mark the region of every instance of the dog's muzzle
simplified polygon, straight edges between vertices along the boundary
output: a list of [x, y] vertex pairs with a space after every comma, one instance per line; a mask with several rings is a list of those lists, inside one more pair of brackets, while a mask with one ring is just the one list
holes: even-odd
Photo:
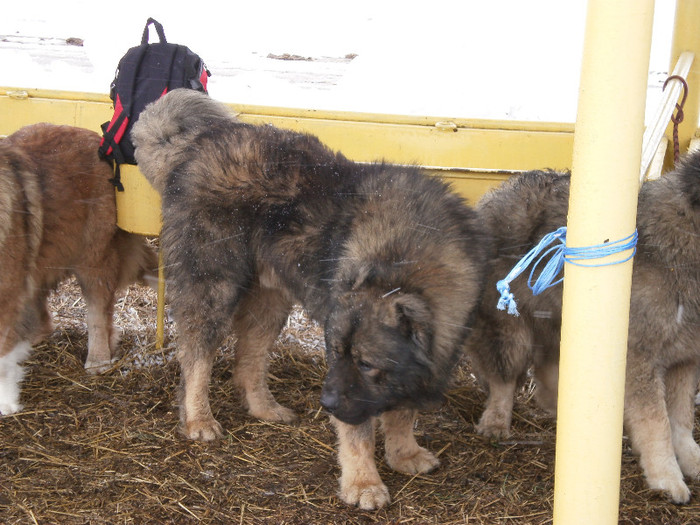
[[324, 387], [321, 394], [320, 401], [323, 408], [330, 413], [333, 414], [333, 412], [337, 410], [340, 404], [340, 396], [337, 391], [331, 390]]

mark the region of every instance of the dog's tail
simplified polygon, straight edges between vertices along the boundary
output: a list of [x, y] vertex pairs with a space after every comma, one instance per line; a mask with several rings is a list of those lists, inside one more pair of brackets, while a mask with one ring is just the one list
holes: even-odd
[[[34, 269], [42, 238], [43, 220], [42, 192], [36, 171], [31, 160], [22, 152], [8, 141], [2, 140], [0, 144], [0, 251], [12, 250], [17, 256], [17, 247], [9, 248], [10, 237], [24, 239], [24, 249], [20, 249], [24, 255], [23, 259], [26, 266], [26, 274], [25, 292], [31, 292], [35, 285], [33, 281]], [[19, 224], [21, 231], [16, 231]]]
[[133, 283], [137, 282], [140, 284], [149, 286], [155, 290], [157, 286], [158, 278], [158, 258], [156, 252], [145, 238], [139, 235], [133, 234], [120, 230], [115, 240], [119, 254], [120, 265], [118, 287], [123, 288]]
[[[568, 208], [569, 186], [570, 176], [566, 173], [559, 173], [549, 170], [533, 170], [510, 178], [501, 185], [485, 194], [478, 203], [475, 209], [494, 238], [498, 251], [505, 249], [524, 254], [527, 250], [526, 246], [530, 246], [538, 241], [545, 235], [566, 224], [566, 216]], [[517, 229], [511, 226], [517, 224]]]
[[136, 148], [135, 157], [140, 169], [156, 190], [162, 193], [165, 187], [165, 179], [170, 171], [178, 162], [179, 156], [191, 142], [192, 138], [208, 128], [212, 123], [222, 120], [235, 120], [233, 113], [223, 104], [212, 99], [206, 94], [190, 89], [181, 88], [172, 91], [146, 107], [132, 128], [131, 137]]

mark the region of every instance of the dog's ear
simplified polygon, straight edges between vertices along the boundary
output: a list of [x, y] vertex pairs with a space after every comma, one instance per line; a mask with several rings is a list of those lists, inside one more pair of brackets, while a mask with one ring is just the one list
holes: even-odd
[[417, 295], [413, 294], [399, 294], [394, 299], [394, 306], [398, 319], [398, 327], [402, 335], [415, 343], [418, 349], [416, 356], [417, 360], [427, 365], [430, 361], [429, 357], [432, 343], [432, 314], [429, 306], [424, 299]]
[[366, 285], [373, 277], [373, 272], [371, 267], [367, 265], [360, 265], [357, 269], [356, 273], [351, 277], [350, 282], [350, 289], [354, 291], [358, 290], [362, 287]]

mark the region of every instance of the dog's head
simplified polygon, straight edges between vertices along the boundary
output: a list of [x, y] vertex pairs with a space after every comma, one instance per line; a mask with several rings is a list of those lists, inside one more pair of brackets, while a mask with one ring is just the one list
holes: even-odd
[[191, 89], [182, 88], [173, 90], [154, 102], [146, 106], [131, 130], [131, 138], [135, 148], [135, 157], [140, 169], [156, 190], [162, 193], [165, 186], [165, 179], [175, 165], [181, 161], [181, 155], [192, 142], [193, 137], [205, 131], [215, 122], [235, 120], [233, 113], [223, 104], [200, 92]]
[[341, 297], [326, 322], [325, 333], [328, 370], [321, 396], [321, 406], [338, 419], [349, 424], [359, 424], [385, 411], [397, 408], [420, 407], [433, 404], [442, 397], [437, 390], [431, 353], [433, 334], [433, 318], [429, 305], [420, 295], [398, 290], [381, 295], [369, 292], [348, 292]]

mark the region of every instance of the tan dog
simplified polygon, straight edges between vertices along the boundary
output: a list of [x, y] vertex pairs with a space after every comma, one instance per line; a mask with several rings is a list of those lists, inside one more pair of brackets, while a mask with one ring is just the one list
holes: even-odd
[[315, 137], [269, 126], [255, 126], [237, 122], [223, 105], [193, 90], [174, 90], [144, 110], [132, 131], [139, 167], [163, 197], [163, 229], [161, 238], [173, 314], [178, 324], [178, 355], [182, 370], [181, 419], [186, 436], [209, 441], [223, 434], [210, 409], [208, 387], [215, 351], [231, 332], [236, 334], [234, 381], [241, 388], [252, 416], [287, 422], [296, 416], [273, 399], [266, 382], [267, 355], [295, 302], [325, 327], [328, 372], [320, 402], [332, 416], [339, 436], [340, 498], [369, 510], [389, 503], [389, 492], [380, 478], [374, 461], [375, 423], [382, 422], [387, 463], [396, 470], [413, 474], [431, 471], [439, 462], [432, 453], [417, 444], [412, 430], [417, 411], [439, 403], [461, 351], [482, 287], [487, 244], [475, 213], [439, 179], [429, 177], [414, 168], [382, 164], [360, 165], [330, 150]]
[[53, 330], [46, 306], [47, 295], [62, 280], [71, 274], [76, 276], [87, 305], [88, 353], [85, 367], [93, 374], [109, 366], [115, 341], [112, 319], [114, 298], [119, 288], [137, 280], [157, 268], [157, 258], [143, 238], [117, 229], [114, 190], [109, 181], [113, 171], [108, 163], [98, 158], [99, 135], [85, 129], [47, 124], [36, 124], [22, 129], [0, 141], [0, 286], [0, 413], [7, 414], [20, 410], [19, 383], [23, 375], [20, 364], [28, 355], [32, 345]]
[[[640, 455], [640, 462], [650, 488], [662, 491], [675, 503], [688, 503], [690, 492], [683, 478], [695, 480], [700, 476], [700, 448], [693, 438], [694, 399], [700, 374], [700, 345], [698, 336], [700, 324], [700, 152], [685, 159], [678, 169], [654, 181], [646, 182], [640, 190], [637, 216], [638, 246], [633, 269], [625, 394], [625, 425], [633, 447]], [[516, 317], [496, 308], [499, 296], [495, 282], [505, 277], [518, 260], [545, 235], [566, 224], [570, 177], [551, 172], [529, 172], [512, 178], [483, 198], [477, 208], [493, 234], [498, 254], [491, 262], [486, 291], [468, 348], [478, 375], [489, 391], [488, 402], [476, 429], [484, 435], [499, 438], [509, 434], [514, 393], [532, 364], [537, 384], [536, 394], [541, 405], [550, 410], [556, 409], [562, 292], [561, 285], [550, 288], [535, 297], [527, 287], [527, 272], [511, 283], [520, 316]]]

